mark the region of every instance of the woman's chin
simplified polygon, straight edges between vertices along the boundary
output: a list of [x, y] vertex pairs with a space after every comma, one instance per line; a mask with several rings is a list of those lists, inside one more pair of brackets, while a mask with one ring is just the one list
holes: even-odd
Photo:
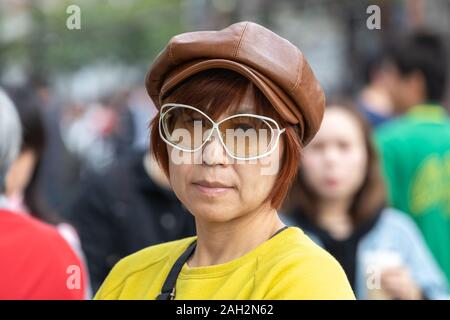
[[203, 221], [214, 223], [222, 223], [227, 222], [235, 218], [235, 216], [231, 215], [233, 212], [237, 212], [237, 209], [227, 208], [223, 206], [215, 205], [202, 205], [196, 204], [192, 209], [192, 213], [196, 219], [200, 219]]

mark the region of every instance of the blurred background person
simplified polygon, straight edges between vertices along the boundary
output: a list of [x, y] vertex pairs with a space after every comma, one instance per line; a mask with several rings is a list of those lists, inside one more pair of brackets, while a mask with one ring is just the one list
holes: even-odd
[[0, 265], [0, 299], [82, 299], [86, 297], [85, 274], [82, 263], [68, 244], [61, 236], [55, 228], [31, 217], [23, 214], [16, 210], [5, 195], [5, 185], [9, 178], [9, 168], [19, 152], [21, 143], [21, 130], [20, 121], [12, 101], [0, 89], [0, 254], [2, 261]]
[[289, 218], [335, 257], [342, 264], [358, 299], [440, 299], [448, 297], [448, 290], [445, 278], [428, 250], [418, 229], [410, 218], [398, 211], [385, 205], [385, 194], [377, 156], [371, 138], [369, 125], [355, 108], [341, 104], [328, 106], [320, 130], [308, 147], [304, 150], [298, 179], [291, 195], [291, 199], [295, 199]]
[[450, 120], [447, 112], [441, 105], [446, 91], [447, 69], [447, 55], [444, 42], [438, 35], [424, 31], [418, 31], [408, 34], [403, 34], [393, 40], [389, 47], [385, 63], [385, 77], [397, 118], [378, 128], [376, 132], [376, 141], [381, 153], [385, 178], [387, 182], [389, 204], [409, 214], [420, 228], [431, 251], [450, 282]]
[[81, 236], [82, 246], [87, 257], [93, 291], [97, 290], [115, 264], [121, 259], [128, 255], [151, 245], [195, 235], [195, 226], [193, 217], [189, 214], [171, 190], [169, 183], [153, 156], [149, 152], [141, 151], [136, 151], [112, 165], [108, 170], [100, 174], [93, 175], [83, 180], [79, 193], [68, 209], [67, 216], [70, 216]]
[[[64, 96], [58, 97], [57, 93], [47, 76], [30, 74], [25, 77], [23, 83], [14, 83], [8, 87], [13, 99], [28, 104], [34, 104], [36, 111], [28, 111], [29, 114], [38, 113], [40, 119], [39, 123], [45, 133], [45, 142], [39, 153], [39, 160], [36, 174], [32, 180], [32, 189], [37, 191], [32, 193], [39, 193], [40, 205], [46, 207], [46, 212], [54, 212], [54, 214], [47, 213], [47, 215], [60, 215], [66, 203], [73, 193], [77, 185], [78, 174], [80, 165], [76, 158], [67, 148], [62, 139], [61, 129], [62, 125], [61, 117], [66, 111], [66, 106], [64, 102], [68, 98]], [[36, 121], [31, 130], [39, 130]]]
[[97, 173], [103, 172], [117, 160], [133, 151], [134, 136], [135, 138], [133, 116], [129, 108], [128, 101], [129, 94], [126, 90], [122, 90], [115, 94], [107, 95], [91, 102], [75, 104], [71, 106], [73, 112], [67, 112], [64, 121], [64, 127], [62, 131], [62, 137], [67, 147], [80, 161], [80, 176], [94, 172]]
[[0, 198], [3, 208], [6, 207], [8, 201], [5, 196], [5, 186], [6, 176], [10, 166], [17, 156], [20, 150], [22, 136], [22, 132], [19, 119], [13, 103], [3, 90], [4, 89], [0, 89], [0, 131], [1, 144], [0, 145]]
[[73, 248], [82, 259], [83, 256], [79, 239], [75, 229], [55, 212], [47, 206], [45, 199], [42, 194], [38, 180], [42, 171], [42, 160], [43, 154], [47, 141], [47, 135], [41, 112], [41, 106], [42, 102], [34, 92], [33, 88], [27, 87], [11, 89], [10, 94], [16, 108], [21, 124], [23, 135], [20, 153], [11, 165], [6, 182], [6, 195], [11, 205], [18, 211], [29, 214], [34, 217], [47, 223], [55, 225], [61, 234]]
[[393, 116], [393, 105], [388, 86], [385, 73], [382, 67], [383, 57], [383, 51], [381, 49], [368, 58], [363, 69], [364, 75], [364, 85], [360, 92], [356, 95], [356, 104], [367, 119], [370, 125], [374, 128], [387, 121]]
[[[48, 206], [42, 193], [42, 189], [39, 183], [39, 179], [42, 173], [42, 161], [47, 142], [47, 134], [41, 111], [43, 102], [32, 87], [26, 86], [9, 90], [10, 95], [16, 108], [21, 123], [22, 133], [22, 141], [20, 153], [11, 165], [8, 174], [5, 185], [5, 194], [9, 202], [11, 208], [15, 211], [30, 215], [46, 223], [54, 225], [60, 233], [76, 253], [82, 262], [84, 262], [84, 258], [79, 237], [75, 228], [57, 213]], [[86, 286], [87, 297], [92, 296], [88, 282]]]

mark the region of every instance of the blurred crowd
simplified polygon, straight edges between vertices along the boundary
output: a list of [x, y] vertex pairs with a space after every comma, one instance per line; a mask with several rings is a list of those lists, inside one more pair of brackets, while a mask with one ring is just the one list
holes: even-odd
[[[364, 65], [364, 85], [354, 94], [329, 95], [321, 130], [303, 152], [299, 174], [281, 213], [286, 223], [299, 227], [341, 263], [358, 299], [450, 299], [450, 118], [444, 102], [449, 98], [447, 41], [435, 32], [416, 30], [397, 34]], [[195, 235], [194, 220], [171, 191], [169, 183], [148, 149], [149, 123], [157, 111], [148, 97], [143, 84], [125, 87], [91, 101], [73, 102], [55, 94], [51, 85], [42, 79], [32, 79], [20, 87], [3, 86], [0, 97], [0, 299], [90, 299], [114, 265], [123, 257], [151, 245]]]

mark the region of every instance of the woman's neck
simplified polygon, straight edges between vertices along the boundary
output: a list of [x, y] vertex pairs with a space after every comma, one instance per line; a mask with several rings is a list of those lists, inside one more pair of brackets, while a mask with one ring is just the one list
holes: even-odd
[[196, 267], [213, 265], [225, 263], [240, 257], [254, 249], [267, 240], [278, 230], [284, 226], [278, 215], [276, 210], [269, 208], [263, 208], [256, 211], [233, 220], [223, 223], [213, 223], [196, 219], [197, 237], [197, 245], [194, 253], [188, 261], [189, 267]]
[[346, 238], [350, 236], [353, 231], [353, 227], [351, 218], [349, 214], [350, 201], [345, 199], [321, 199], [318, 209], [317, 216], [317, 222], [319, 226], [329, 232], [332, 237], [336, 239], [341, 240]]

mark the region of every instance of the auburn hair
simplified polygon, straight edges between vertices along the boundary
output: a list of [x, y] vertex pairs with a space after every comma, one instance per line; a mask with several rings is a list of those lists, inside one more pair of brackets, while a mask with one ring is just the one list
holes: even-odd
[[[299, 127], [291, 124], [284, 120], [276, 111], [264, 94], [248, 79], [236, 72], [225, 69], [208, 69], [192, 76], [183, 81], [166, 94], [161, 103], [177, 103], [191, 105], [205, 112], [215, 121], [223, 114], [227, 112], [231, 113], [235, 111], [246, 96], [250, 90], [255, 113], [270, 117], [276, 121], [281, 128], [286, 128], [285, 132], [280, 138], [284, 143], [284, 147], [278, 174], [274, 186], [265, 201], [270, 201], [272, 207], [276, 209], [280, 208], [296, 176], [301, 155], [302, 145], [299, 133]], [[152, 153], [168, 178], [170, 176], [169, 167], [169, 158], [165, 142], [160, 137], [158, 124], [161, 115], [157, 114], [151, 123], [151, 134], [150, 141]]]

